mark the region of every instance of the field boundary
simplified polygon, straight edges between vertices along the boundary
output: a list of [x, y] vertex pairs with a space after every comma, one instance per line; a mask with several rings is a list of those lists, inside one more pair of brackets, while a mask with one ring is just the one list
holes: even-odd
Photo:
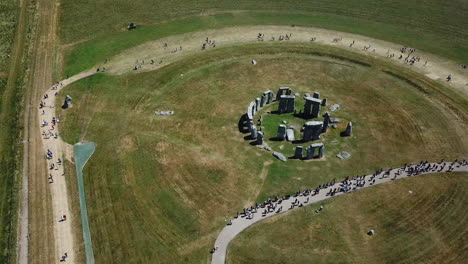
[[85, 247], [86, 261], [87, 264], [94, 264], [94, 255], [92, 245], [91, 235], [89, 225], [86, 202], [85, 190], [83, 178], [83, 169], [87, 162], [93, 154], [96, 147], [95, 143], [90, 142], [88, 143], [78, 143], [74, 145], [74, 152], [76, 171], [78, 185], [80, 208], [81, 215], [84, 243]]

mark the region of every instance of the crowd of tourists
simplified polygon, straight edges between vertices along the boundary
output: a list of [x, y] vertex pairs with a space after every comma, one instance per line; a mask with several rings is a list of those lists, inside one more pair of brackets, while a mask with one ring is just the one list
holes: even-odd
[[[253, 219], [254, 215], [260, 212], [263, 217], [269, 214], [281, 213], [283, 210], [282, 204], [287, 200], [294, 199], [289, 208], [301, 207], [310, 202], [309, 198], [317, 195], [323, 191], [326, 191], [326, 196], [333, 196], [353, 191], [382, 182], [386, 179], [394, 180], [398, 178], [409, 177], [421, 174], [436, 172], [451, 172], [456, 168], [463, 166], [468, 166], [468, 161], [465, 160], [461, 161], [456, 160], [452, 162], [446, 162], [442, 160], [438, 163], [430, 163], [427, 161], [422, 161], [418, 164], [406, 164], [399, 168], [391, 168], [386, 170], [380, 169], [370, 175], [360, 175], [346, 178], [338, 182], [334, 178], [332, 181], [319, 185], [314, 188], [309, 188], [303, 191], [299, 191], [293, 194], [289, 194], [279, 197], [270, 198], [261, 203], [257, 203], [249, 208], [245, 208], [234, 216], [234, 219], [240, 218]], [[227, 225], [233, 224], [231, 219]], [[324, 208], [321, 206], [320, 211]]]

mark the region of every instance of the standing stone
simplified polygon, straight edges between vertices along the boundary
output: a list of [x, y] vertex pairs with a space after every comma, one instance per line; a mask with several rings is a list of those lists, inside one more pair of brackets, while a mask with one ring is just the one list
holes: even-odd
[[343, 134], [345, 136], [351, 136], [352, 134], [352, 122], [350, 121], [347, 126], [346, 129]]
[[295, 108], [295, 103], [294, 105], [295, 100], [295, 96], [293, 95], [281, 95], [280, 97], [278, 109], [279, 114], [287, 113], [291, 113], [294, 112]]
[[314, 92], [313, 94], [313, 98], [320, 99], [320, 93], [318, 92]]
[[318, 157], [318, 158], [322, 158], [324, 154], [325, 147], [323, 143], [322, 144], [319, 148]]
[[256, 144], [259, 145], [263, 145], [264, 141], [263, 142], [264, 138], [264, 133], [262, 131], [258, 131], [257, 134], [257, 140]]
[[301, 159], [302, 157], [303, 150], [303, 146], [296, 146], [295, 153], [294, 157], [298, 159]]
[[286, 136], [286, 125], [282, 124], [280, 125], [279, 125], [277, 133], [277, 138], [282, 141], [285, 140]]
[[315, 140], [320, 138], [320, 134], [322, 131], [323, 126], [323, 122], [321, 121], [309, 121], [305, 123], [304, 128], [303, 137], [303, 141], [310, 141]]
[[256, 126], [254, 125], [252, 125], [251, 128], [250, 133], [251, 131], [251, 139], [257, 139], [258, 135]]
[[324, 119], [323, 124], [322, 133], [326, 133], [330, 122], [330, 116], [328, 112], [327, 111], [324, 115]]
[[307, 97], [306, 99], [305, 97], [306, 102], [304, 106], [304, 114], [306, 118], [317, 118], [319, 114], [320, 110], [321, 101], [322, 100], [311, 97]]
[[257, 97], [255, 100], [255, 107], [256, 111], [259, 111], [261, 109], [260, 102], [261, 104], [261, 99]]
[[274, 93], [270, 90], [268, 90], [267, 93], [267, 98], [268, 96], [267, 100], [267, 104], [269, 104], [273, 102], [274, 98]]
[[68, 95], [65, 98], [65, 99], [64, 103], [62, 107], [63, 109], [67, 109], [67, 108], [71, 107], [71, 105], [72, 97]]
[[315, 158], [314, 157], [315, 148], [311, 146], [310, 146], [306, 148], [306, 158], [307, 160]]
[[260, 107], [264, 107], [267, 103], [267, 95], [264, 93], [261, 98], [260, 105]]
[[253, 116], [255, 115], [255, 104], [254, 102], [250, 102], [250, 103], [247, 110], [247, 115], [249, 120], [253, 120]]
[[326, 106], [327, 104], [327, 98], [323, 98], [322, 101], [321, 106]]

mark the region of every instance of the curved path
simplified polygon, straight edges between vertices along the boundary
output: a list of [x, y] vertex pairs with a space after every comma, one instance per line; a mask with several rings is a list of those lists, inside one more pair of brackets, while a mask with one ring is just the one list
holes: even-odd
[[[444, 79], [448, 74], [452, 74], [453, 80], [447, 85], [468, 96], [468, 90], [465, 86], [468, 82], [468, 71], [461, 70], [456, 63], [425, 53], [417, 51], [411, 55], [421, 57], [420, 61], [411, 66], [398, 59], [400, 45], [352, 34], [314, 28], [310, 28], [278, 26], [255, 26], [253, 27], [240, 27], [206, 31], [183, 34], [148, 42], [125, 51], [111, 58], [108, 62], [64, 80], [48, 89], [46, 93], [48, 97], [41, 100], [47, 105], [39, 111], [39, 120], [48, 122], [47, 126], [41, 127], [40, 133], [59, 133], [56, 125], [52, 131], [51, 121], [56, 115], [54, 106], [56, 102], [54, 94], [69, 84], [96, 73], [96, 68], [106, 67], [106, 72], [117, 75], [130, 72], [151, 71], [181, 59], [186, 56], [204, 52], [201, 47], [207, 37], [216, 41], [216, 46], [230, 46], [245, 43], [259, 42], [256, 37], [259, 32], [265, 34], [264, 42], [270, 42], [273, 36], [277, 40], [279, 35], [292, 34], [290, 42], [309, 42], [312, 36], [317, 43], [345, 48], [374, 57], [388, 58], [388, 60], [423, 74], [432, 79]], [[70, 214], [66, 185], [62, 166], [58, 166], [58, 169], [49, 170], [54, 182], [50, 184], [52, 197], [53, 219], [58, 221], [61, 215], [71, 216], [64, 222], [54, 222], [54, 237], [57, 242], [55, 251], [58, 258], [67, 251], [68, 255], [67, 262], [74, 262], [76, 247], [73, 241], [72, 222], [75, 216]], [[233, 221], [233, 225], [225, 228], [221, 233], [216, 243], [219, 247], [218, 251], [213, 254], [213, 263], [224, 263], [227, 246], [236, 235], [249, 226], [264, 218], [257, 216], [250, 220], [239, 218]], [[68, 145], [59, 138], [45, 136], [41, 138], [45, 155], [49, 149], [53, 154], [53, 159], [47, 161], [48, 166], [57, 165], [58, 158], [63, 159]], [[315, 202], [328, 198], [322, 190], [322, 194], [311, 197], [310, 202]], [[377, 181], [382, 183], [390, 179], [385, 178]], [[363, 46], [370, 46], [369, 50], [363, 50]], [[285, 201], [284, 205], [289, 205], [292, 201]], [[388, 54], [394, 53], [395, 57], [390, 58]], [[208, 50], [216, 47], [207, 45]], [[149, 63], [153, 58], [156, 63]], [[133, 70], [136, 65], [139, 70]], [[164, 47], [164, 43], [169, 44]], [[423, 63], [427, 60], [427, 64]]]
[[[333, 195], [329, 195], [329, 191], [343, 187], [343, 182], [338, 182], [331, 186], [320, 190], [318, 194], [314, 194], [314, 190], [309, 194], [302, 193], [296, 197], [292, 197], [279, 203], [275, 202], [270, 204], [275, 208], [266, 213], [265, 208], [258, 208], [255, 212], [244, 215], [242, 214], [231, 220], [231, 224], [226, 226], [217, 237], [214, 248], [218, 249], [212, 255], [212, 264], [225, 264], [226, 258], [227, 248], [232, 240], [245, 229], [258, 222], [267, 218], [299, 208], [297, 205], [306, 206], [312, 204], [340, 195], [365, 188], [375, 185], [384, 183], [417, 175], [442, 172], [449, 172], [468, 171], [468, 163], [450, 163], [445, 162], [441, 163], [429, 163], [425, 165], [412, 165], [414, 166], [391, 169], [378, 173], [367, 175], [362, 179], [348, 181], [351, 189], [346, 192], [337, 192]], [[416, 169], [417, 173], [407, 173], [412, 169]], [[424, 168], [429, 165], [432, 167], [429, 171]], [[296, 206], [291, 205], [297, 200]], [[358, 187], [355, 183], [362, 184]], [[278, 210], [282, 207], [282, 210]]]
[[[53, 158], [47, 160], [48, 170], [48, 175], [44, 175], [44, 180], [49, 180], [51, 190], [54, 226], [53, 228], [56, 244], [55, 252], [58, 261], [66, 252], [68, 256], [66, 262], [75, 263], [75, 254], [77, 250], [73, 237], [72, 223], [76, 216], [79, 220], [79, 216], [72, 215], [69, 204], [67, 191], [66, 180], [67, 175], [64, 175], [63, 162], [67, 149], [66, 143], [63, 142], [60, 137], [54, 138], [46, 133], [59, 133], [58, 127], [59, 123], [53, 127], [52, 118], [56, 116], [55, 107], [61, 107], [53, 105], [60, 102], [55, 99], [55, 94], [61, 90], [65, 86], [78, 80], [89, 76], [95, 73], [95, 69], [78, 74], [68, 79], [63, 80], [60, 84], [50, 87], [46, 92], [41, 102], [46, 104], [38, 111], [41, 124], [41, 132], [44, 154], [44, 158], [49, 149], [53, 154]], [[59, 222], [63, 215], [67, 215], [67, 220]], [[43, 126], [42, 121], [48, 122], [48, 125]], [[60, 158], [62, 164], [57, 163]], [[50, 169], [52, 165], [54, 165], [54, 169]]]
[[[264, 34], [263, 43], [279, 42], [278, 37], [282, 35], [291, 34], [290, 40], [281, 42], [311, 42], [311, 37], [315, 38], [314, 42], [324, 45], [338, 47], [374, 57], [386, 58], [390, 62], [394, 63], [420, 73], [433, 80], [443, 80], [447, 85], [468, 96], [468, 69], [462, 69], [456, 62], [417, 50], [408, 57], [421, 57], [413, 64], [405, 62], [405, 57], [409, 55], [409, 50], [404, 53], [399, 52], [402, 45], [354, 34], [310, 27], [266, 26], [250, 26], [248, 27], [236, 27], [202, 31], [177, 35], [148, 42], [129, 49], [111, 58], [105, 66], [110, 74], [120, 74], [131, 71], [137, 66], [136, 72], [153, 70], [187, 56], [203, 52], [221, 46], [232, 46], [247, 43], [258, 43], [257, 37], [258, 33]], [[200, 49], [207, 38], [215, 41], [216, 47], [207, 44], [205, 50]], [[449, 83], [444, 80], [451, 73], [452, 79]], [[398, 59], [401, 53], [403, 59]], [[152, 58], [156, 63], [151, 64]]]

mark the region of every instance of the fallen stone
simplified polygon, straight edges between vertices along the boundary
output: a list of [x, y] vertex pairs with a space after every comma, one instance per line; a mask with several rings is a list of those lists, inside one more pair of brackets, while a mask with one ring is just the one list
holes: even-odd
[[340, 105], [338, 104], [334, 104], [330, 107], [330, 111], [333, 112], [339, 109], [340, 107]]
[[288, 161], [287, 160], [287, 158], [281, 153], [277, 152], [273, 152], [273, 156], [278, 159], [284, 162]]
[[340, 153], [336, 156], [340, 159], [346, 159], [351, 157], [351, 154], [347, 153], [349, 152], [344, 151]]
[[330, 117], [330, 123], [341, 123], [342, 121], [340, 118]]

